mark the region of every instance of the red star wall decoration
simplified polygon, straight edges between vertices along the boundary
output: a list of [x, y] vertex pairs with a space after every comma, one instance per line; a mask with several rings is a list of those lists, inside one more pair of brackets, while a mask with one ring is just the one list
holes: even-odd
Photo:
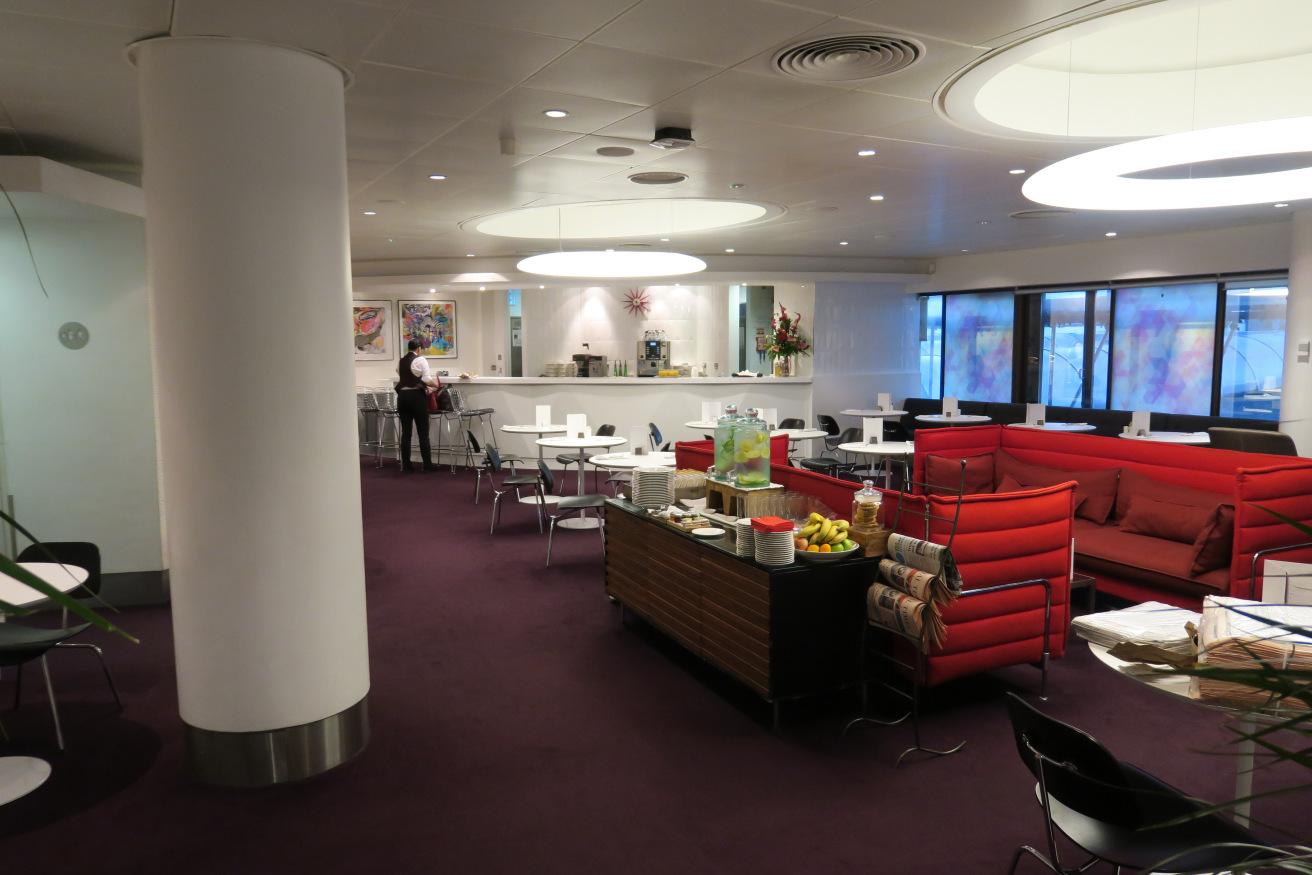
[[625, 296], [624, 303], [627, 310], [633, 315], [639, 317], [645, 316], [649, 311], [651, 306], [651, 302], [646, 289], [638, 288], [634, 288], [629, 290]]

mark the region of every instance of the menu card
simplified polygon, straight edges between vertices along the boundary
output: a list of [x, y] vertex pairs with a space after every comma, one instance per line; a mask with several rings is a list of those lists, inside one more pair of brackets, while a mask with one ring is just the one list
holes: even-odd
[[537, 405], [535, 409], [535, 424], [540, 427], [551, 426], [551, 409], [550, 405]]
[[877, 444], [882, 442], [882, 437], [884, 426], [883, 420], [878, 418], [868, 417], [863, 419], [863, 442], [867, 444]]
[[760, 408], [760, 418], [766, 423], [767, 428], [772, 430], [778, 428], [778, 412], [777, 408]]
[[1151, 415], [1149, 411], [1133, 411], [1130, 429], [1130, 435], [1150, 435], [1150, 419]]
[[717, 404], [713, 401], [703, 401], [701, 404], [701, 421], [713, 421], [717, 419]]
[[588, 428], [586, 422], [586, 414], [566, 414], [567, 437], [572, 437], [581, 438], [587, 436], [588, 432]]
[[647, 445], [649, 431], [641, 426], [632, 426], [630, 432], [629, 444], [633, 455], [645, 455], [648, 449]]
[[958, 415], [958, 399], [955, 397], [944, 397], [942, 403], [942, 414], [949, 417]]
[[890, 393], [877, 393], [877, 409], [880, 411], [888, 411], [892, 410], [891, 399]]
[[1045, 419], [1045, 412], [1046, 408], [1044, 404], [1034, 403], [1026, 403], [1026, 425], [1040, 425], [1044, 423]]

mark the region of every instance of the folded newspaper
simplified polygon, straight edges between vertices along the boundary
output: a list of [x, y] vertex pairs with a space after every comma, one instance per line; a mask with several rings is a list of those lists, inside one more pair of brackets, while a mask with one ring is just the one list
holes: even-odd
[[889, 537], [887, 550], [893, 558], [880, 561], [879, 572], [885, 583], [874, 583], [867, 592], [867, 614], [870, 622], [893, 630], [915, 640], [922, 651], [942, 645], [946, 638], [946, 628], [941, 618], [940, 605], [948, 604], [961, 593], [962, 582], [949, 548], [903, 535], [895, 534]]
[[1199, 613], [1158, 602], [1150, 601], [1124, 609], [1084, 615], [1072, 619], [1071, 626], [1081, 638], [1110, 649], [1119, 644], [1126, 643], [1147, 647], [1155, 647], [1184, 656], [1193, 656], [1193, 642], [1186, 625], [1192, 623], [1197, 626], [1201, 618]]
[[[1202, 620], [1199, 630], [1199, 663], [1213, 667], [1263, 669], [1263, 663], [1274, 668], [1312, 671], [1312, 637], [1298, 632], [1312, 631], [1312, 606], [1267, 604], [1229, 597], [1209, 596], [1204, 601]], [[1192, 678], [1192, 692], [1198, 699], [1251, 707], [1307, 708], [1306, 704], [1295, 698], [1278, 699], [1275, 694], [1249, 685], [1206, 678]]]

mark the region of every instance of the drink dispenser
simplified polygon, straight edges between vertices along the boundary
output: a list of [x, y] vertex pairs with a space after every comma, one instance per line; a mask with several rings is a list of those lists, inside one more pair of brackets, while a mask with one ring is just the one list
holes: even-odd
[[761, 487], [770, 485], [770, 435], [765, 422], [759, 418], [759, 411], [755, 408], [748, 408], [746, 418], [735, 424], [734, 433], [734, 468], [737, 485], [741, 487]]
[[714, 433], [714, 473], [716, 478], [722, 480], [728, 480], [734, 469], [734, 428], [739, 419], [736, 404], [725, 404], [724, 413], [717, 421]]

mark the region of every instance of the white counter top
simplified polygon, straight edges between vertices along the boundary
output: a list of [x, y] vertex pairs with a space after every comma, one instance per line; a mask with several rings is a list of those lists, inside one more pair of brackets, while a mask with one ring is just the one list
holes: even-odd
[[460, 378], [453, 375], [442, 378], [443, 384], [458, 387], [462, 385], [566, 385], [574, 387], [594, 385], [692, 386], [731, 385], [740, 387], [763, 386], [773, 384], [785, 384], [808, 385], [812, 383], [812, 378], [792, 377], [732, 378], [722, 377], [651, 377], [647, 378], [633, 377], [610, 377], [590, 378], [568, 377], [484, 377]]

